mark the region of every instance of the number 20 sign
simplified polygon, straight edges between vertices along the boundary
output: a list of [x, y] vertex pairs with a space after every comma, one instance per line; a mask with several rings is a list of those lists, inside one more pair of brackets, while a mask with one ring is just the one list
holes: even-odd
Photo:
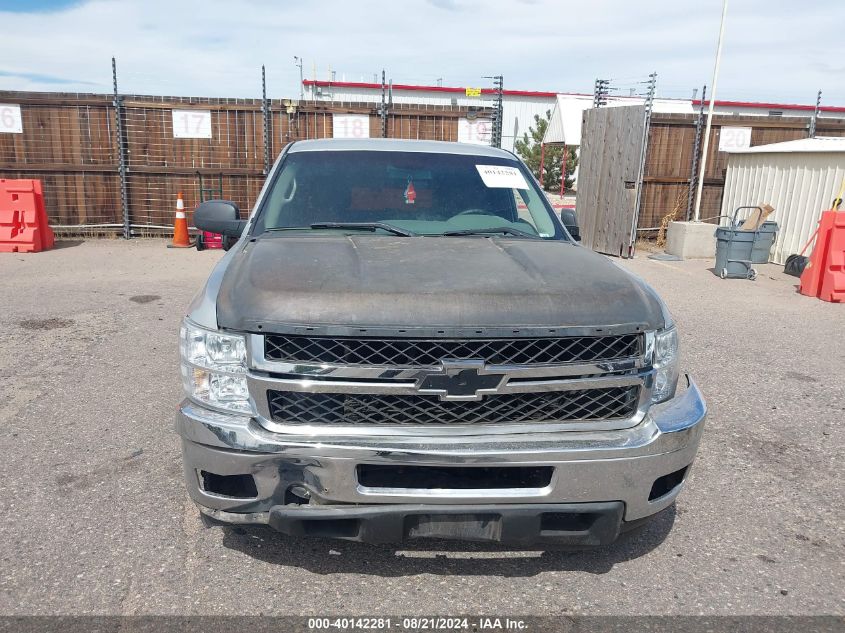
[[719, 151], [729, 151], [738, 149], [749, 148], [751, 144], [752, 127], [721, 126], [719, 140]]
[[208, 110], [172, 110], [173, 132], [174, 138], [212, 138], [211, 125], [211, 112]]

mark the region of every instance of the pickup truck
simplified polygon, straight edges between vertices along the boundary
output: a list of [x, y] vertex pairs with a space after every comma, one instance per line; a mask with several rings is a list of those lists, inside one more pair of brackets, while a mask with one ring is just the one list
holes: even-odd
[[180, 331], [181, 373], [186, 394], [175, 419], [182, 443], [185, 481], [206, 525], [267, 525], [291, 536], [331, 537], [373, 543], [394, 543], [416, 538], [491, 541], [513, 546], [594, 546], [606, 544], [672, 505], [691, 470], [707, 412], [701, 393], [689, 377], [679, 386], [679, 336], [669, 310], [651, 287], [610, 259], [578, 244], [574, 213], [558, 217], [530, 171], [510, 152], [477, 145], [427, 141], [330, 139], [293, 142], [279, 156], [247, 220], [232, 202], [216, 200], [200, 204], [193, 219], [197, 228], [227, 236], [230, 246], [190, 306]]

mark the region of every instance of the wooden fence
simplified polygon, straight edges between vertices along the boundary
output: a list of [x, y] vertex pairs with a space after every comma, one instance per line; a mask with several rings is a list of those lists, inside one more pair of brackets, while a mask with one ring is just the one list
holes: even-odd
[[[697, 115], [664, 114], [656, 113], [652, 115], [638, 227], [642, 230], [659, 227], [663, 216], [672, 212], [680, 199], [680, 220], [686, 219], [688, 194], [692, 174], [691, 167], [695, 143]], [[750, 146], [769, 144], [808, 137], [809, 118], [769, 116], [714, 115], [707, 158], [700, 217], [705, 220], [719, 216], [729, 153], [718, 150], [723, 126], [752, 128]], [[818, 118], [816, 136], [845, 136], [845, 119]], [[697, 171], [693, 180], [698, 178]]]
[[[640, 205], [632, 211], [638, 221], [630, 222], [632, 210], [626, 205], [637, 193], [631, 191], [630, 169], [623, 168], [640, 160], [641, 145], [635, 133], [624, 137], [629, 140], [620, 144], [619, 129], [635, 124], [630, 121], [632, 111], [642, 118], [642, 106], [603, 108], [604, 113], [599, 117], [593, 116], [593, 110], [585, 111], [582, 127], [581, 163], [579, 167], [578, 200], [579, 221], [587, 228], [585, 244], [601, 252], [626, 256], [617, 245], [635, 242], [634, 225], [640, 234], [654, 233], [668, 214], [679, 220], [690, 219], [690, 189], [695, 186], [699, 172], [693, 170], [695, 148], [703, 146], [703, 120], [699, 115], [653, 113], [648, 132], [648, 143], [641, 185], [635, 181], [632, 186], [641, 186]], [[719, 150], [723, 126], [751, 128], [750, 145], [755, 146], [808, 137], [810, 118], [772, 116], [714, 115], [710, 136], [700, 215], [702, 220], [714, 222], [721, 210], [728, 153]], [[845, 136], [845, 119], [818, 118], [816, 136]], [[611, 165], [596, 159], [596, 151], [613, 160]], [[748, 201], [754, 204], [764, 201]]]
[[[636, 212], [636, 183], [639, 176], [645, 119], [645, 106], [635, 106], [620, 108], [594, 108], [584, 112], [584, 127], [590, 130], [590, 134], [583, 136], [580, 151], [577, 206], [583, 242], [599, 252], [627, 256], [631, 243], [625, 236], [630, 236]], [[607, 183], [620, 183], [622, 186], [607, 186]]]
[[[119, 134], [115, 102], [112, 95], [0, 92], [0, 103], [20, 104], [23, 133], [0, 135], [0, 178], [37, 178], [43, 181], [48, 216], [54, 228], [122, 232], [126, 218], [132, 233], [167, 232], [172, 225], [177, 193], [182, 192], [189, 210], [201, 202], [200, 181], [216, 195], [236, 202], [244, 210], [251, 209], [266, 176], [265, 125], [270, 161], [275, 159], [287, 143], [296, 140], [333, 137], [333, 114], [359, 114], [369, 116], [369, 137], [381, 137], [382, 122], [375, 104], [270, 100], [266, 109], [260, 99], [233, 99], [124, 96], [118, 104], [123, 140]], [[460, 107], [393, 104], [385, 119], [387, 138], [457, 141], [459, 117], [490, 117], [490, 111]], [[211, 138], [174, 138], [172, 110], [208, 110], [211, 114]], [[122, 152], [127, 167], [123, 180], [119, 169]], [[126, 191], [125, 212], [122, 197]]]

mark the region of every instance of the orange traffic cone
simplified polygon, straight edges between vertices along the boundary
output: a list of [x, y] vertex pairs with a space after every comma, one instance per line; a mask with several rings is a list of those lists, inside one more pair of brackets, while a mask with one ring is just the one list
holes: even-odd
[[184, 203], [181, 191], [177, 195], [177, 201], [175, 218], [173, 243], [167, 247], [176, 248], [192, 248], [194, 244], [190, 243], [186, 215], [184, 208]]

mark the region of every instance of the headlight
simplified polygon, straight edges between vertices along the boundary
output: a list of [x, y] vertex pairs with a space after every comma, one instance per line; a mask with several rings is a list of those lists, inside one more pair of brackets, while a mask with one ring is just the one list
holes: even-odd
[[656, 332], [654, 342], [653, 365], [656, 370], [653, 389], [652, 402], [657, 403], [671, 399], [675, 394], [679, 373], [679, 348], [677, 330], [672, 327], [667, 329]]
[[184, 388], [188, 397], [203, 404], [216, 408], [241, 413], [254, 413], [249, 397], [246, 376], [247, 367], [245, 338], [241, 335], [227, 334], [202, 328], [185, 319], [180, 330], [180, 338], [181, 370]]

